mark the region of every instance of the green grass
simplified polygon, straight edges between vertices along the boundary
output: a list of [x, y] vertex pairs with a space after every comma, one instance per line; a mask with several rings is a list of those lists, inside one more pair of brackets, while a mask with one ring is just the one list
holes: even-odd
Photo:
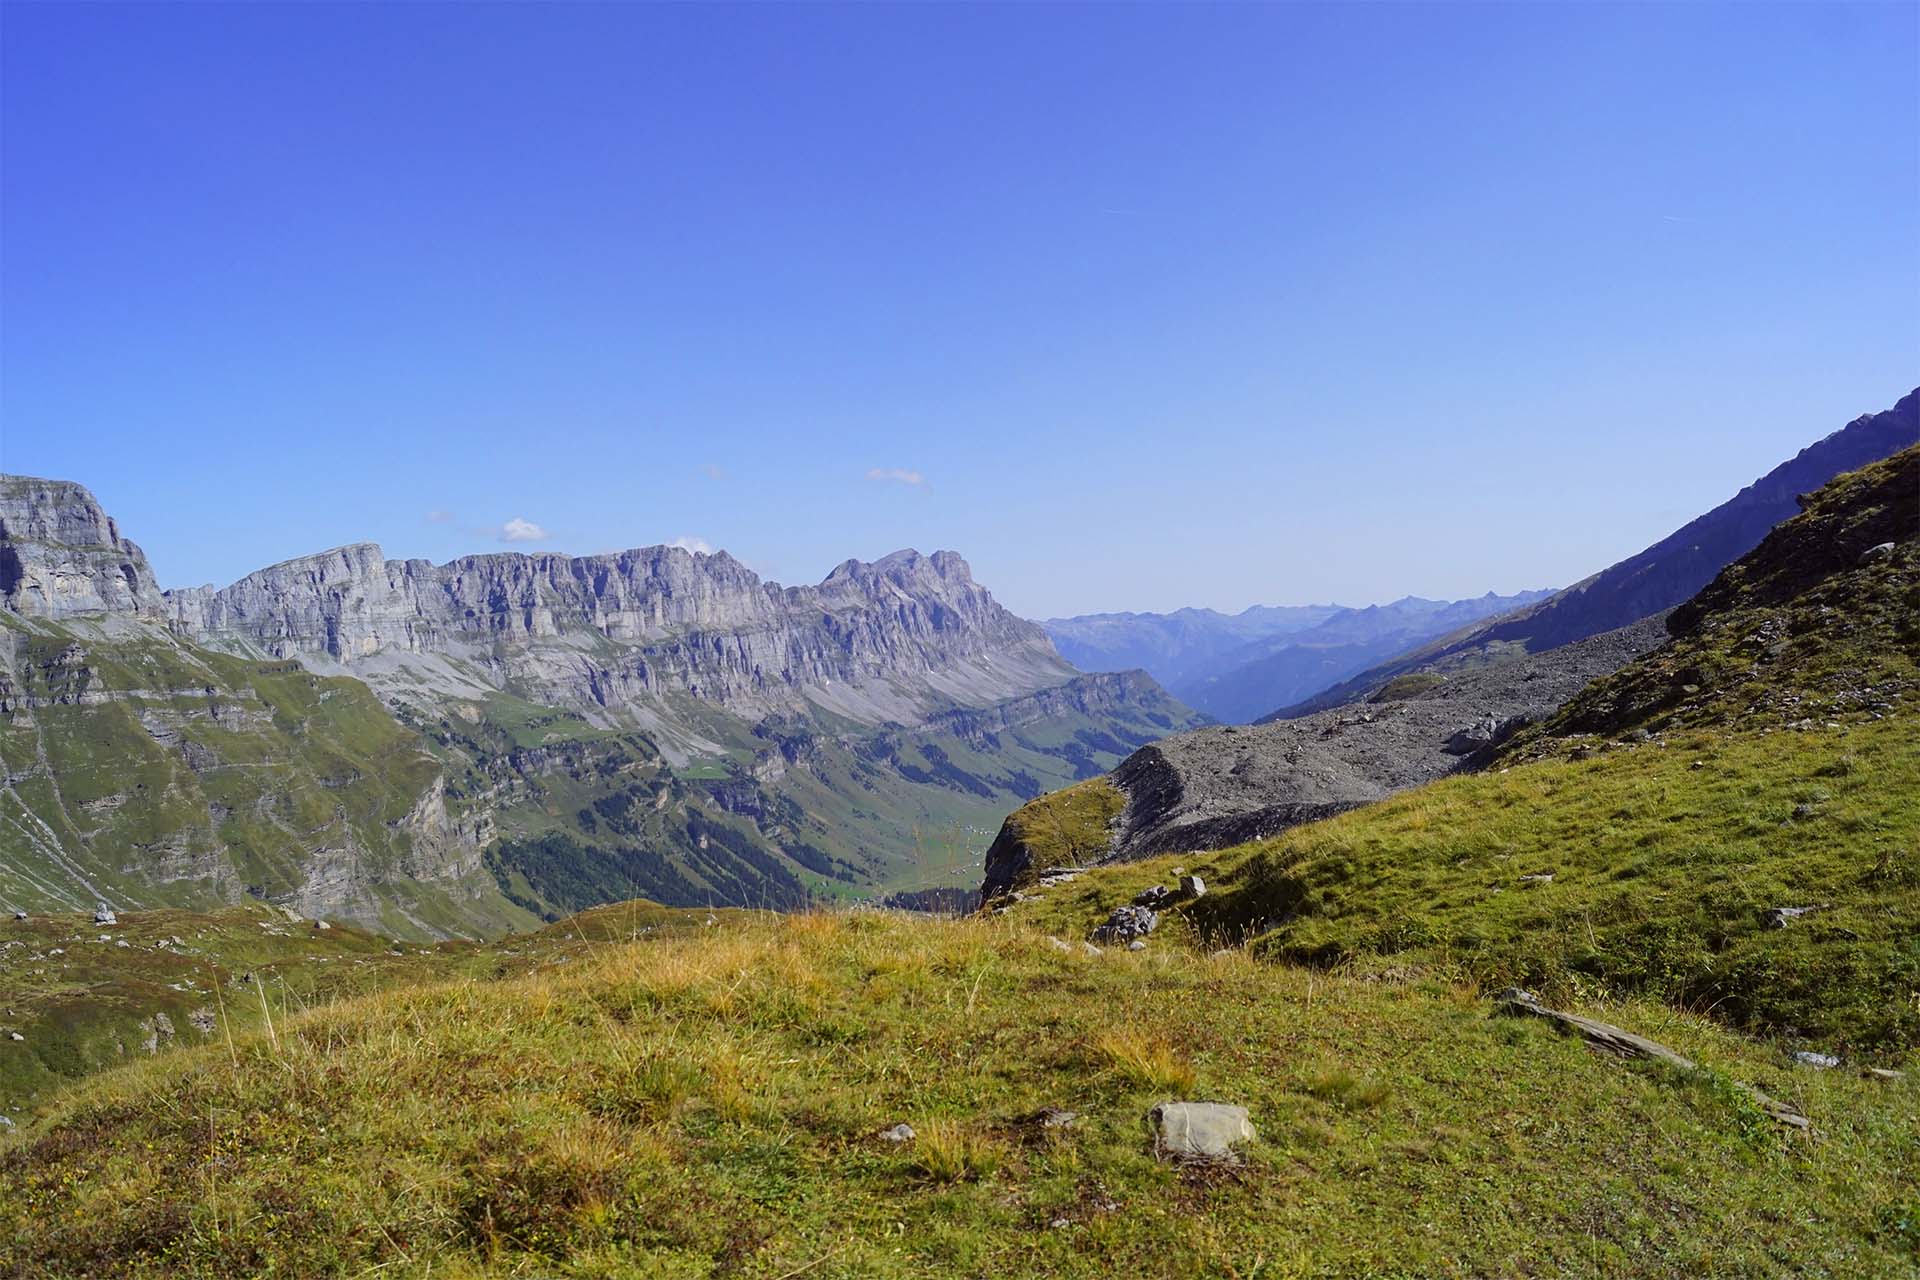
[[1431, 672], [1416, 672], [1402, 675], [1391, 679], [1367, 700], [1372, 703], [1381, 703], [1413, 697], [1445, 684], [1445, 676]]
[[1006, 819], [1008, 833], [1030, 851], [1032, 872], [1056, 866], [1079, 866], [1104, 856], [1111, 843], [1111, 825], [1125, 807], [1125, 796], [1106, 777], [1091, 779], [1032, 801]]
[[[285, 1020], [272, 1038], [254, 1034], [98, 1076], [62, 1097], [51, 1116], [0, 1145], [0, 1232], [16, 1270], [63, 1275], [711, 1276], [1393, 1276], [1548, 1275], [1893, 1275], [1915, 1266], [1908, 1222], [1920, 1163], [1910, 1132], [1914, 1085], [1783, 1069], [1772, 1054], [1691, 1017], [1644, 1004], [1597, 1010], [1677, 1045], [1703, 1065], [1693, 1077], [1594, 1056], [1540, 1022], [1496, 1017], [1470, 991], [1436, 982], [1366, 980], [1157, 945], [1146, 954], [1060, 955], [1036, 933], [999, 922], [928, 923], [872, 914], [735, 919], [693, 937], [577, 942], [569, 960], [505, 978], [412, 984]], [[1144, 1112], [1171, 1093], [1246, 1104], [1260, 1133], [1240, 1170], [1186, 1173], [1153, 1160]], [[1815, 1119], [1817, 1141], [1756, 1120], [1733, 1081], [1787, 1095]], [[1070, 1127], [1043, 1130], [1032, 1117], [1044, 1106], [1081, 1112]], [[875, 1134], [904, 1120], [923, 1136], [895, 1147]]]
[[0, 920], [0, 1112], [19, 1122], [43, 1110], [61, 1087], [77, 1078], [177, 1048], [216, 1045], [304, 1011], [399, 985], [459, 977], [492, 978], [570, 959], [599, 945], [632, 938], [704, 931], [709, 913], [634, 902], [584, 913], [551, 928], [490, 944], [400, 942], [338, 922], [324, 929], [257, 902], [205, 913], [173, 909], [121, 913], [115, 926], [93, 925], [90, 914], [60, 913]]
[[[1615, 747], [1583, 760], [1551, 759], [1496, 772], [1452, 778], [1270, 840], [1215, 853], [1169, 856], [1106, 868], [1014, 908], [1018, 918], [1077, 938], [1148, 884], [1171, 883], [1177, 866], [1201, 873], [1212, 892], [1176, 910], [1165, 929], [1195, 934], [1208, 945], [1249, 945], [1271, 958], [1314, 964], [1411, 969], [1494, 987], [1519, 983], [1555, 1000], [1639, 994], [1665, 999], [1753, 1032], [1802, 1035], [1839, 1049], [1896, 1055], [1920, 1045], [1920, 796], [1920, 742], [1912, 716], [1852, 726], [1734, 737], [1705, 734]], [[1765, 927], [1768, 908], [1828, 905], [1781, 930]]]
[[[1587, 687], [1556, 716], [1506, 747], [1496, 770], [1450, 779], [1245, 847], [1109, 868], [1017, 908], [1021, 919], [1078, 936], [1135, 893], [1189, 863], [1216, 891], [1177, 910], [1168, 928], [1296, 963], [1426, 972], [1493, 987], [1521, 984], [1559, 1001], [1628, 994], [1656, 997], [1758, 1034], [1810, 1040], [1830, 1049], [1895, 1057], [1920, 1047], [1920, 734], [1920, 548], [1912, 508], [1920, 486], [1920, 448], [1836, 479], [1672, 617], [1674, 641]], [[1819, 906], [1782, 929], [1766, 927], [1771, 908]], [[1069, 804], [1069, 791], [1028, 808]], [[1862, 556], [1887, 541], [1892, 554]]]

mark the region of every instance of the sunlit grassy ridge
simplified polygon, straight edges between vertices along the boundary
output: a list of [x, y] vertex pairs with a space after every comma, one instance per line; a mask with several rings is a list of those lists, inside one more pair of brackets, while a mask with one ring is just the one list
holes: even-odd
[[[0, 1156], [0, 1253], [20, 1274], [207, 1275], [308, 1274], [459, 1275], [1118, 1275], [1757, 1275], [1891, 1275], [1911, 1266], [1920, 1153], [1911, 1141], [1912, 1085], [1785, 1070], [1772, 1055], [1686, 1016], [1644, 1005], [1609, 1011], [1693, 1054], [1704, 1070], [1690, 1076], [1595, 1057], [1540, 1023], [1495, 1017], [1468, 988], [1366, 981], [1159, 946], [1145, 954], [1070, 955], [1005, 922], [934, 923], [871, 915], [812, 915], [725, 923], [691, 938], [596, 943], [581, 935], [570, 960], [514, 979], [412, 985], [299, 1017], [261, 1034], [97, 1077]], [[1262, 1136], [1236, 1173], [1189, 1175], [1153, 1160], [1142, 1121], [1147, 1107], [1171, 1093], [1248, 1105]], [[1760, 1117], [1733, 1081], [1787, 1095], [1813, 1116], [1822, 1136], [1809, 1142]], [[1083, 1113], [1066, 1129], [1041, 1129], [1031, 1116], [1047, 1105]], [[923, 1136], [896, 1148], [874, 1135], [903, 1120]]]
[[[1913, 718], [1739, 738], [1683, 734], [1666, 743], [1623, 746], [1582, 761], [1552, 760], [1448, 780], [1255, 844], [1208, 854], [1163, 857], [1103, 869], [1013, 908], [1019, 918], [1078, 938], [1141, 888], [1173, 881], [1176, 866], [1202, 873], [1213, 892], [1177, 911], [1164, 928], [1196, 931], [1211, 943], [1249, 943], [1263, 956], [1321, 965], [1405, 966], [1496, 986], [1517, 982], [1558, 1000], [1603, 993], [1654, 995], [1756, 1032], [1804, 1034], [1827, 1046], [1896, 1055], [1920, 1045], [1920, 752]], [[1781, 928], [1767, 927], [1771, 907], [1824, 907]]]

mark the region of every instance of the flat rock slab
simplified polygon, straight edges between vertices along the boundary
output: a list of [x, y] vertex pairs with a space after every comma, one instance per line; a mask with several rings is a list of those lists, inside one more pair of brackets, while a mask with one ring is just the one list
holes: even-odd
[[1232, 1161], [1237, 1159], [1236, 1147], [1257, 1137], [1248, 1110], [1238, 1105], [1205, 1102], [1165, 1101], [1153, 1107], [1147, 1116], [1153, 1135], [1155, 1156], [1164, 1159], [1187, 1160]]
[[[1688, 1071], [1697, 1069], [1697, 1064], [1675, 1050], [1612, 1024], [1543, 1006], [1532, 994], [1516, 988], [1509, 988], [1496, 995], [1497, 1012], [1511, 1015], [1541, 1017], [1566, 1030], [1579, 1034], [1591, 1048], [1625, 1057], [1643, 1058], [1666, 1063], [1678, 1069]], [[1790, 1105], [1773, 1098], [1751, 1085], [1739, 1084], [1759, 1106], [1777, 1121], [1803, 1130], [1812, 1128], [1810, 1120]]]

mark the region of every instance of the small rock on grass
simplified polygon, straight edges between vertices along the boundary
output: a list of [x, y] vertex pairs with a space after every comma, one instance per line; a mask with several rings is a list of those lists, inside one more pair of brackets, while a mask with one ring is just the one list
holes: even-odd
[[1041, 1129], [1058, 1129], [1068, 1127], [1079, 1118], [1079, 1112], [1053, 1107], [1045, 1107], [1038, 1112], [1035, 1118]]
[[878, 1137], [884, 1141], [897, 1144], [913, 1141], [917, 1135], [915, 1130], [908, 1124], [903, 1122], [879, 1132]]
[[1821, 1070], [1831, 1069], [1840, 1065], [1840, 1058], [1836, 1056], [1807, 1050], [1793, 1052], [1793, 1060], [1798, 1064]]
[[1904, 1072], [1895, 1069], [1875, 1067], [1867, 1067], [1862, 1070], [1862, 1077], [1887, 1082], [1894, 1082], [1904, 1078]]
[[1257, 1137], [1247, 1109], [1237, 1105], [1207, 1102], [1167, 1101], [1155, 1105], [1148, 1114], [1156, 1156], [1165, 1159], [1227, 1162], [1237, 1159], [1236, 1147]]
[[1128, 943], [1127, 950], [1133, 952], [1143, 951], [1147, 949], [1147, 945], [1144, 940], [1136, 938]]
[[1093, 931], [1094, 940], [1105, 942], [1123, 942], [1149, 934], [1155, 929], [1160, 921], [1160, 915], [1146, 906], [1123, 906], [1113, 909], [1107, 922]]

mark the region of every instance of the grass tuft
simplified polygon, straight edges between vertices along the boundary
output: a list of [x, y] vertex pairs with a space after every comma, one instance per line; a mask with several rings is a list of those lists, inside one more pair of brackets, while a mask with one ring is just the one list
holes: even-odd
[[1195, 1067], [1174, 1046], [1154, 1034], [1132, 1027], [1120, 1027], [1101, 1032], [1093, 1041], [1093, 1051], [1105, 1070], [1135, 1088], [1178, 1094], [1190, 1092], [1196, 1083]]

